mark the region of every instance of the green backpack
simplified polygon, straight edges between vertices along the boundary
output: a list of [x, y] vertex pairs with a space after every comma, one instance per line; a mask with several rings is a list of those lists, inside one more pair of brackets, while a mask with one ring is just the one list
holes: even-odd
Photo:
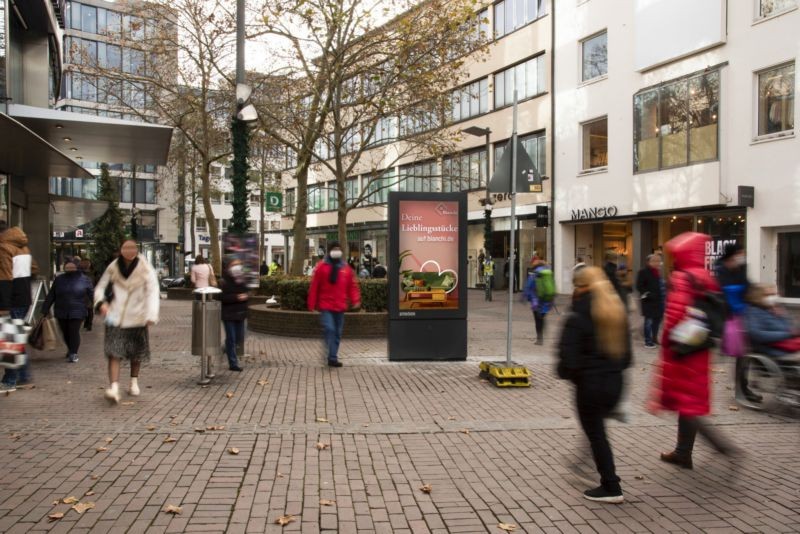
[[536, 292], [539, 300], [545, 302], [551, 302], [554, 300], [556, 293], [553, 271], [550, 269], [544, 268], [536, 271]]

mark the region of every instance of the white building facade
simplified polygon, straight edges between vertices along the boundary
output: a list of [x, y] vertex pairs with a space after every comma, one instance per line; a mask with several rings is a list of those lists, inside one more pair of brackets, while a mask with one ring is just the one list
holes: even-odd
[[800, 51], [800, 14], [796, 0], [572, 0], [559, 3], [555, 21], [554, 127], [556, 131], [554, 204], [556, 276], [561, 292], [570, 291], [572, 267], [579, 258], [589, 264], [602, 265], [606, 251], [614, 250], [632, 278], [646, 256], [680, 233], [693, 229], [713, 236], [705, 261], [711, 267], [727, 243], [736, 242], [746, 246], [750, 279], [778, 285], [781, 296], [800, 299], [800, 144], [794, 129], [797, 83], [795, 68]]

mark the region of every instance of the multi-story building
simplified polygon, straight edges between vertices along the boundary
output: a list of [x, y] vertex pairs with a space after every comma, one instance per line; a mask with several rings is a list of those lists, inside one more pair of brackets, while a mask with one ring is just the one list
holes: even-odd
[[559, 287], [566, 292], [571, 282], [570, 268], [579, 256], [588, 263], [601, 264], [606, 251], [613, 249], [632, 272], [642, 266], [645, 256], [682, 231], [696, 230], [713, 236], [705, 258], [710, 268], [729, 242], [745, 244], [751, 280], [778, 284], [782, 296], [800, 298], [800, 220], [797, 205], [800, 170], [800, 144], [794, 128], [799, 16], [797, 0], [648, 0], [582, 0], [560, 2], [555, 24], [556, 71], [554, 81], [555, 123], [558, 133], [555, 162], [556, 261]]
[[[512, 132], [512, 105], [514, 90], [519, 94], [519, 136], [541, 175], [547, 175], [551, 108], [550, 98], [551, 32], [550, 2], [546, 0], [517, 1], [501, 0], [484, 6], [478, 14], [484, 30], [491, 38], [488, 55], [480, 61], [468, 61], [466, 80], [457, 87], [452, 87], [453, 104], [449, 119], [451, 128], [462, 130], [477, 127], [472, 131], [489, 130], [488, 137], [465, 134], [454, 152], [437, 159], [421, 161], [401, 160], [383, 173], [389, 187], [375, 187], [362, 204], [348, 213], [347, 240], [351, 256], [358, 258], [365, 245], [369, 245], [380, 262], [386, 262], [388, 245], [387, 210], [388, 191], [392, 190], [413, 191], [467, 191], [469, 201], [468, 255], [470, 259], [468, 285], [473, 288], [479, 283], [477, 258], [484, 245], [484, 204], [487, 181]], [[282, 227], [292, 254], [301, 254], [313, 261], [328, 242], [337, 238], [337, 202], [331, 174], [314, 169], [309, 179], [308, 200], [308, 244], [295, 244], [290, 237], [296, 200], [296, 185], [290, 178], [286, 180], [285, 211]], [[548, 229], [535, 227], [536, 205], [547, 205], [550, 197], [550, 184], [545, 182], [543, 193], [519, 195], [517, 237], [520, 274], [524, 273], [527, 262], [534, 254], [548, 259], [552, 252]], [[507, 195], [492, 195], [493, 207], [491, 214], [493, 241], [490, 250], [502, 272], [510, 250], [510, 200]], [[383, 117], [376, 136], [391, 143], [413, 133], [415, 129], [399, 117]], [[374, 181], [364, 174], [351, 176], [346, 182], [347, 199], [356, 199]]]
[[69, 176], [88, 181], [94, 177], [77, 163], [81, 161], [127, 161], [137, 165], [164, 165], [169, 147], [172, 130], [166, 127], [98, 116], [90, 116], [52, 109], [63, 87], [63, 32], [66, 9], [64, 0], [40, 0], [18, 1], [0, 0], [0, 140], [0, 219], [11, 225], [21, 226], [28, 235], [32, 252], [44, 275], [51, 274], [51, 232], [74, 231], [104, 212], [106, 205], [85, 198], [65, 197], [49, 193], [48, 180], [50, 176]]
[[[100, 0], [66, 1], [64, 43], [65, 71], [58, 106], [66, 111], [107, 118], [141, 122], [148, 118], [141, 114], [147, 111], [146, 90], [136, 83], [118, 80], [121, 74], [146, 77], [151, 56], [146, 38], [157, 31], [163, 31], [158, 21], [142, 18], [136, 2], [119, 3]], [[137, 235], [144, 253], [162, 275], [175, 275], [178, 263], [177, 246], [179, 242], [176, 190], [168, 180], [163, 180], [166, 169], [151, 165], [136, 165], [129, 161], [108, 161], [110, 173], [118, 182], [120, 208], [127, 213], [129, 222], [136, 216]], [[79, 254], [83, 256], [92, 243], [92, 237], [86, 228], [77, 227], [71, 231], [57, 232], [53, 236], [57, 260], [65, 256]], [[66, 197], [97, 198], [97, 180], [55, 176], [51, 181], [51, 193]], [[99, 175], [100, 162], [83, 160], [82, 165], [95, 176]], [[116, 71], [114, 75], [102, 75], [107, 68], [108, 73]], [[149, 123], [158, 119], [153, 116]]]

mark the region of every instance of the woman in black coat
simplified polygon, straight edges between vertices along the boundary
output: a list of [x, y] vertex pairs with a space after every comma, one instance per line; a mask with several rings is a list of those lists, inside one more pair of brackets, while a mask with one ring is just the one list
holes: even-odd
[[616, 474], [612, 451], [606, 435], [604, 420], [609, 417], [620, 400], [623, 388], [623, 371], [632, 363], [626, 311], [622, 302], [614, 288], [601, 269], [596, 267], [585, 267], [575, 271], [573, 304], [562, 333], [559, 349], [558, 376], [575, 383], [576, 405], [580, 423], [590, 443], [595, 463], [601, 478], [601, 486], [583, 492], [588, 500], [620, 504], [624, 499], [620, 484], [620, 479]]
[[641, 312], [644, 318], [644, 330], [645, 348], [655, 348], [658, 342], [658, 331], [663, 318], [665, 301], [665, 285], [661, 275], [661, 256], [657, 254], [652, 254], [647, 257], [647, 266], [640, 270], [637, 276], [636, 287], [640, 296], [641, 306]]
[[56, 318], [68, 349], [66, 357], [70, 363], [78, 363], [78, 351], [80, 347], [80, 329], [87, 316], [86, 302], [91, 300], [93, 296], [93, 285], [89, 278], [81, 272], [76, 262], [67, 262], [64, 267], [65, 272], [56, 278], [43, 304], [42, 313], [47, 316], [54, 305]]
[[224, 272], [221, 284], [222, 295], [221, 316], [224, 326], [226, 336], [225, 343], [225, 348], [229, 363], [229, 370], [238, 372], [242, 371], [236, 352], [236, 347], [244, 338], [244, 324], [247, 317], [249, 295], [244, 276], [242, 263], [238, 260], [232, 260]]

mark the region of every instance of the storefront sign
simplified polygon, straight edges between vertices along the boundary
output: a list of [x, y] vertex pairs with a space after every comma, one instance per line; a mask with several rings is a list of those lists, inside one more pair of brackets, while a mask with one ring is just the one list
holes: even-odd
[[278, 192], [265, 192], [265, 210], [269, 212], [278, 212], [282, 211], [283, 207], [283, 197], [282, 193]]
[[711, 239], [706, 243], [705, 256], [705, 268], [710, 271], [713, 271], [717, 262], [722, 256], [725, 250], [726, 246], [738, 244], [740, 241], [736, 238], [725, 238], [718, 236], [711, 236]]
[[738, 186], [738, 206], [754, 208], [754, 186]]
[[618, 213], [618, 208], [615, 206], [609, 206], [607, 207], [597, 207], [571, 210], [571, 216], [572, 220], [580, 220], [599, 219], [615, 217]]

